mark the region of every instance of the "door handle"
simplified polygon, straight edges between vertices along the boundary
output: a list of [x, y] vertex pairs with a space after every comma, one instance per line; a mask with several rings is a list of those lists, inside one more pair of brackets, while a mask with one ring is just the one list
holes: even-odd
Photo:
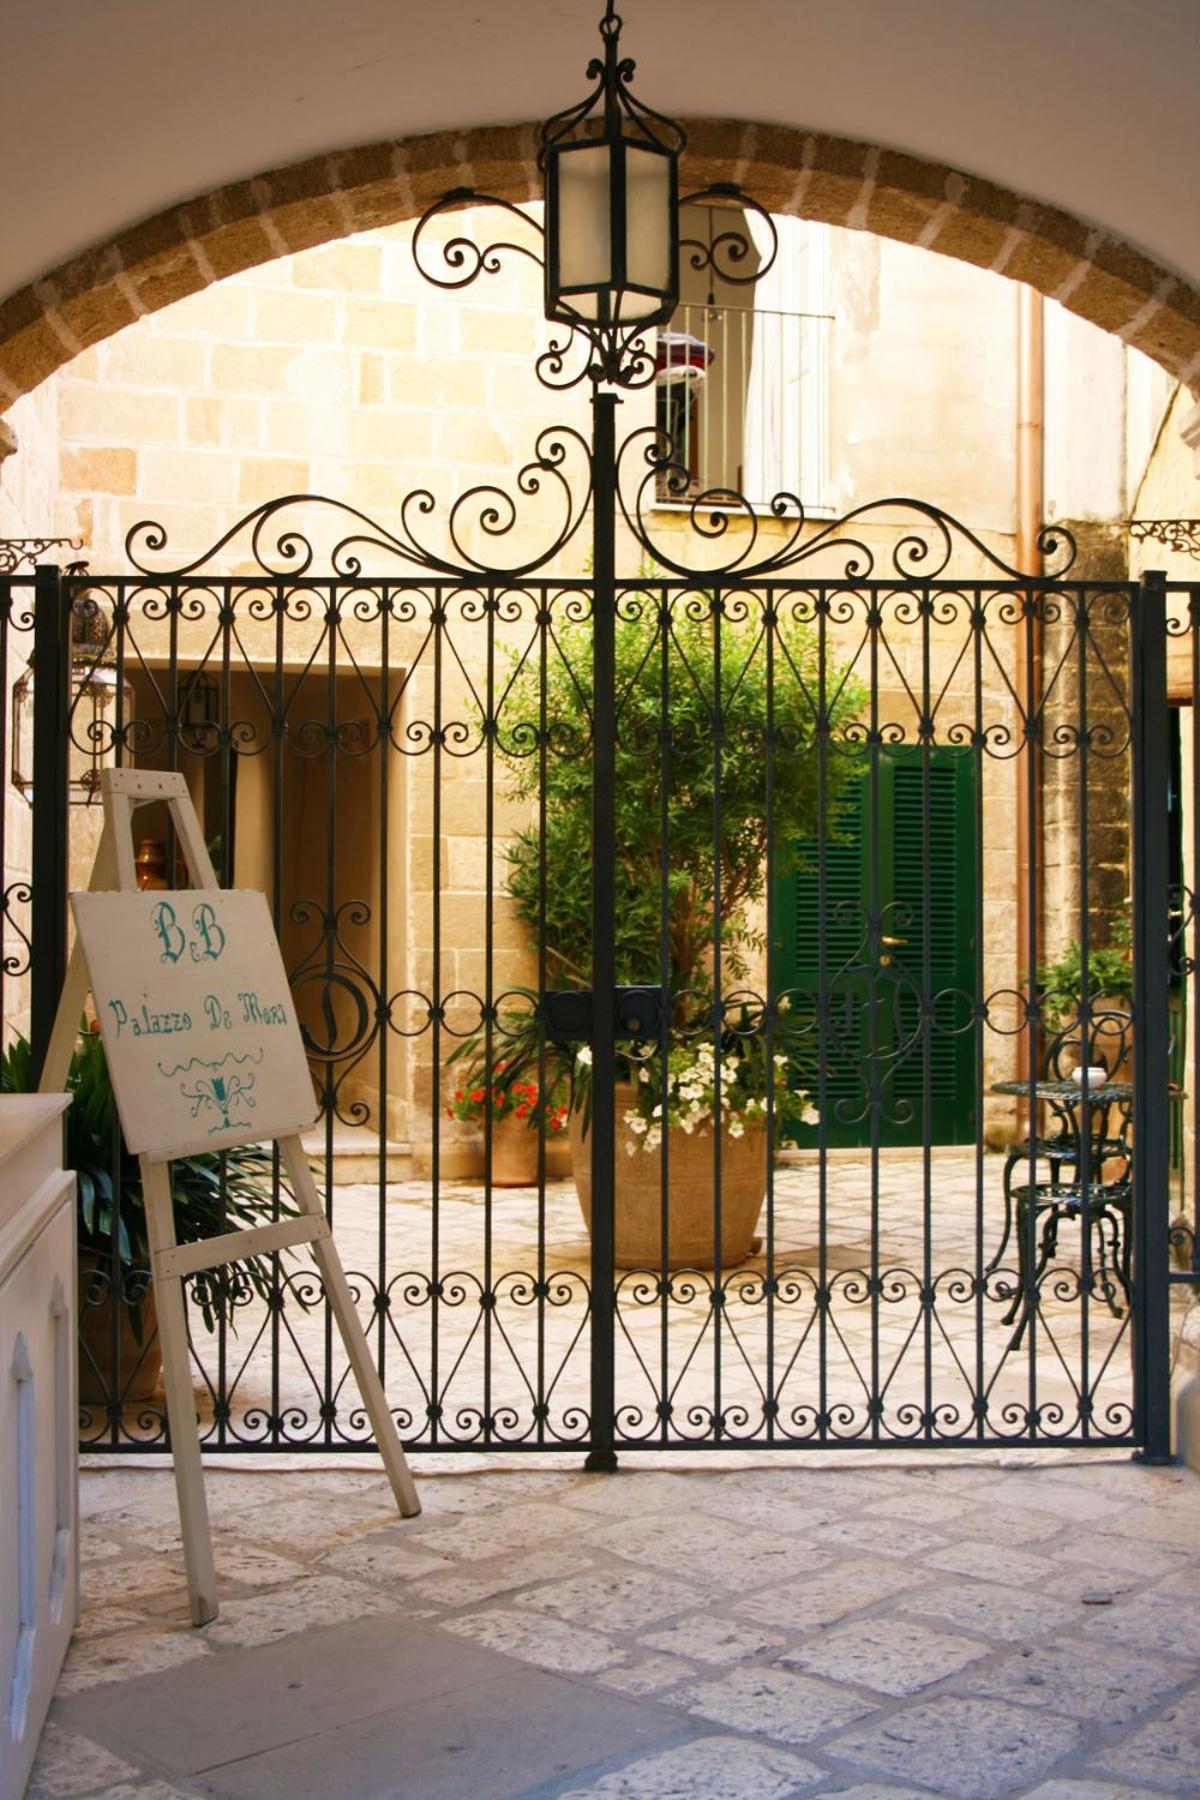
[[898, 946], [905, 945], [910, 941], [904, 937], [881, 934], [881, 943], [886, 946]]

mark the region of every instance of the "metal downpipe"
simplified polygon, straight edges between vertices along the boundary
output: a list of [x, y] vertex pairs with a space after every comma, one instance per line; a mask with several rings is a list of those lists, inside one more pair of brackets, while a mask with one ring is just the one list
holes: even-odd
[[[1022, 575], [1036, 580], [1043, 573], [1040, 538], [1045, 502], [1045, 385], [1043, 296], [1031, 287], [1022, 284], [1017, 291], [1016, 513], [1016, 565]], [[1037, 960], [1042, 953], [1044, 877], [1041, 847], [1043, 818], [1040, 758], [1031, 739], [1024, 755], [1014, 758], [1016, 829], [1016, 930], [1021, 974], [1032, 984]], [[1035, 608], [1025, 622], [1024, 641], [1016, 646], [1016, 690], [1021, 711], [1027, 721], [1035, 721], [1040, 703], [1043, 644], [1042, 621]], [[1031, 1082], [1037, 1069], [1033, 1035], [1026, 1030], [1018, 1038], [1018, 1078]]]

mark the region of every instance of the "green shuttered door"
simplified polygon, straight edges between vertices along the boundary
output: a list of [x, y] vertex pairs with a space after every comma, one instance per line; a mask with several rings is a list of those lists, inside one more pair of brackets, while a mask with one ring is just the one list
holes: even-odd
[[[826, 1139], [831, 1146], [868, 1146], [875, 1118], [881, 1145], [973, 1142], [974, 1039], [970, 1010], [975, 988], [975, 920], [976, 886], [974, 770], [970, 752], [950, 747], [898, 747], [880, 755], [874, 778], [866, 765], [843, 807], [837, 834], [824, 846], [825, 950], [821, 958], [820, 858], [815, 840], [801, 844], [802, 869], [779, 884], [776, 907], [776, 981], [779, 991], [791, 990], [802, 1016], [811, 1012], [823, 992], [828, 1004]], [[816, 1143], [816, 1129], [806, 1129], [799, 1142]]]

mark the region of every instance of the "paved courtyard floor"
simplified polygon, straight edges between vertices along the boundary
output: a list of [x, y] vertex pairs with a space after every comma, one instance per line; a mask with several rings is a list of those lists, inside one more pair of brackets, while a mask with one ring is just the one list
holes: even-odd
[[416, 1461], [425, 1513], [397, 1521], [381, 1474], [328, 1468], [209, 1472], [223, 1612], [201, 1632], [188, 1626], [172, 1482], [165, 1470], [96, 1468], [84, 1473], [83, 1612], [29, 1791], [33, 1800], [90, 1795], [139, 1800], [189, 1795], [499, 1800], [503, 1795], [758, 1800], [838, 1794], [861, 1800], [1019, 1795], [1061, 1800], [1200, 1793], [1200, 1479], [1180, 1468], [1145, 1468], [1112, 1452], [905, 1460], [897, 1453], [735, 1463], [724, 1454], [703, 1468], [647, 1466], [608, 1476], [530, 1465], [452, 1471], [431, 1456]]
[[[1022, 1333], [1009, 1319], [1019, 1270], [1013, 1239], [990, 1274], [1003, 1239], [1002, 1156], [940, 1149], [886, 1152], [874, 1170], [865, 1152], [831, 1155], [823, 1179], [815, 1155], [774, 1169], [770, 1244], [722, 1277], [722, 1304], [713, 1307], [713, 1272], [678, 1273], [664, 1286], [652, 1275], [624, 1272], [618, 1282], [615, 1363], [619, 1435], [626, 1439], [812, 1441], [824, 1416], [830, 1436], [843, 1440], [997, 1437], [1127, 1439], [1132, 1419], [1131, 1335], [1124, 1293], [1112, 1270], [1113, 1218], [1091, 1232], [1091, 1289], [1078, 1218], [1063, 1219], [1056, 1253], [1042, 1277], [1035, 1317]], [[480, 1182], [443, 1184], [435, 1199], [428, 1179], [333, 1188], [333, 1230], [374, 1342], [383, 1341], [386, 1387], [407, 1439], [465, 1445], [501, 1441], [563, 1446], [584, 1438], [589, 1397], [588, 1244], [573, 1181], [548, 1182], [541, 1207], [536, 1189], [497, 1189], [488, 1200]], [[205, 1332], [193, 1311], [197, 1399], [214, 1443], [268, 1439], [276, 1419], [287, 1442], [354, 1442], [367, 1430], [309, 1263], [297, 1255], [285, 1260], [284, 1304], [276, 1318], [251, 1294], [223, 1340]], [[124, 1431], [134, 1437], [161, 1431], [161, 1409], [125, 1408]], [[228, 1410], [220, 1426], [211, 1426], [222, 1367]], [[373, 1307], [386, 1295], [382, 1335]]]

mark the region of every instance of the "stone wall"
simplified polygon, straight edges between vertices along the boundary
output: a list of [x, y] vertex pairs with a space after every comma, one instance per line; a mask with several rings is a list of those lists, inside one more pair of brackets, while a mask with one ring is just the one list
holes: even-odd
[[[1190, 912], [1200, 884], [1197, 855], [1196, 704], [1194, 665], [1195, 640], [1187, 627], [1188, 603], [1186, 594], [1169, 598], [1168, 611], [1174, 626], [1168, 638], [1168, 689], [1172, 701], [1180, 713], [1183, 882]], [[1148, 521], [1191, 521], [1200, 515], [1200, 490], [1194, 456], [1180, 433], [1192, 405], [1191, 396], [1181, 388], [1176, 394], [1131, 505], [1133, 518]], [[1179, 1198], [1194, 1220], [1200, 1203], [1200, 1183], [1197, 1178], [1197, 1094], [1200, 1072], [1195, 1053], [1197, 1016], [1200, 1011], [1200, 973], [1193, 971], [1186, 981], [1187, 1035], [1182, 1059], [1184, 1167]], [[1156, 537], [1135, 538], [1130, 544], [1131, 570], [1135, 577], [1149, 570], [1162, 570], [1172, 582], [1200, 582], [1200, 558], [1186, 549], [1187, 535], [1171, 543]], [[1193, 921], [1187, 931], [1187, 955], [1195, 959], [1196, 933]]]
[[[1085, 916], [1092, 948], [1108, 946], [1117, 920], [1128, 918], [1130, 887], [1130, 806], [1128, 628], [1123, 601], [1113, 609], [1100, 591], [1088, 597], [1087, 642], [1084, 646], [1077, 619], [1068, 613], [1044, 624], [1042, 678], [1044, 700], [1042, 786], [1044, 841], [1044, 960], [1052, 961], [1082, 935]], [[1128, 580], [1128, 542], [1124, 528], [1090, 521], [1065, 521], [1079, 548], [1072, 579], [1122, 582]], [[1076, 743], [1081, 721], [1086, 725], [1088, 748], [1082, 757]], [[1086, 863], [1080, 858], [1086, 835]]]

